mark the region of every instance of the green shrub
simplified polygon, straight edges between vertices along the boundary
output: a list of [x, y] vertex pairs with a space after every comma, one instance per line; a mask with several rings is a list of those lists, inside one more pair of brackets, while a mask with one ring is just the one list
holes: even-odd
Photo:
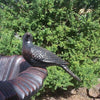
[[1, 30], [0, 33], [0, 54], [5, 55], [10, 55], [21, 54], [22, 42], [22, 40], [18, 39], [20, 38], [15, 37], [14, 32], [15, 31], [11, 30], [6, 29], [8, 30], [4, 29], [6, 30]]
[[[45, 82], [44, 85], [45, 85], [44, 88], [45, 86], [48, 90], [48, 88], [52, 90], [53, 91], [57, 89], [57, 88], [61, 88], [66, 90], [68, 86], [72, 86], [74, 85], [70, 82], [72, 78], [70, 77], [68, 73], [66, 73], [61, 69], [63, 68], [55, 67], [53, 66], [52, 68], [48, 68], [48, 77]], [[56, 72], [56, 73], [55, 74], [55, 72]], [[51, 80], [51, 81], [50, 82], [50, 80]]]
[[[99, 16], [100, 12], [100, 5], [99, 0], [83, 0], [85, 1], [77, 0], [30, 0], [32, 1], [26, 0], [21, 0], [17, 1], [13, 0], [1, 0], [0, 12], [0, 53], [3, 54], [8, 55], [21, 54], [22, 42], [20, 39], [24, 33], [28, 31], [28, 32], [32, 33], [33, 37], [33, 43], [39, 46], [40, 46], [44, 47], [53, 52], [59, 56], [63, 59], [68, 61], [70, 64], [69, 66], [72, 71], [81, 78], [82, 82], [80, 83], [76, 81], [73, 79], [59, 67], [52, 67], [48, 68], [48, 77], [47, 77], [45, 82], [44, 83], [45, 89], [49, 88], [53, 91], [57, 89], [58, 88], [67, 89], [68, 86], [72, 86], [77, 87], [82, 86], [90, 88], [92, 85], [96, 83], [96, 79], [99, 77], [100, 71], [100, 18]], [[19, 36], [19, 38], [14, 37], [16, 32]], [[81, 9], [82, 10], [84, 11], [80, 13]]]

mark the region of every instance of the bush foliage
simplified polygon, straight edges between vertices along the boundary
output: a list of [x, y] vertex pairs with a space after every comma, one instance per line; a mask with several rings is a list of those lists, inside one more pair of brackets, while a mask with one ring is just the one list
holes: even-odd
[[99, 0], [83, 0], [85, 1], [79, 0], [0, 0], [0, 50], [0, 54], [6, 55], [10, 55], [21, 54], [22, 42], [22, 37], [25, 32], [29, 32], [32, 33], [33, 37], [33, 43], [39, 46], [40, 46], [44, 47], [53, 52], [59, 56], [63, 59], [68, 61], [70, 63], [69, 67], [75, 74], [79, 76], [82, 81], [81, 83], [80, 83], [76, 81], [72, 78], [59, 67], [52, 67], [48, 68], [48, 76], [44, 84], [46, 89], [48, 88], [54, 91], [58, 88], [67, 89], [68, 86], [72, 86], [76, 87], [78, 86], [91, 87], [94, 83], [95, 85], [95, 80], [99, 77], [100, 71], [100, 16], [99, 18], [100, 12], [100, 4]]

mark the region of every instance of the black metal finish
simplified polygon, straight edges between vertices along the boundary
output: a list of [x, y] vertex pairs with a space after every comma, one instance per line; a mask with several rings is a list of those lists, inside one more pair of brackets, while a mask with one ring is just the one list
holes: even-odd
[[78, 81], [82, 81], [71, 71], [70, 71], [68, 67], [67, 68], [68, 62], [63, 61], [62, 59], [51, 52], [41, 47], [39, 47], [35, 45], [32, 44], [32, 40], [33, 42], [32, 38], [33, 38], [31, 34], [30, 33], [26, 33], [25, 35], [24, 33], [23, 40], [23, 46], [22, 53], [24, 58], [33, 66], [37, 66], [42, 68], [45, 67], [53, 65], [57, 65], [60, 66], [74, 78], [78, 80]]
[[34, 67], [29, 64], [29, 63], [25, 61], [25, 59], [21, 56], [13, 55], [15, 56], [1, 56], [0, 59], [0, 100], [27, 100], [39, 90], [42, 86], [43, 82], [47, 75], [47, 70], [43, 68]]

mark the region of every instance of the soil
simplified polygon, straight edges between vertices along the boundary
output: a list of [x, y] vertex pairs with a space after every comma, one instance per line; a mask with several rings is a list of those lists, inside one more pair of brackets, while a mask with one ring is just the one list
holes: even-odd
[[38, 97], [37, 96], [35, 100], [100, 100], [100, 98], [96, 98], [89, 96], [88, 91], [87, 89], [83, 87], [83, 88], [76, 89], [76, 90], [71, 88], [66, 91], [62, 90], [57, 90], [57, 91], [53, 93], [49, 92], [43, 94]]

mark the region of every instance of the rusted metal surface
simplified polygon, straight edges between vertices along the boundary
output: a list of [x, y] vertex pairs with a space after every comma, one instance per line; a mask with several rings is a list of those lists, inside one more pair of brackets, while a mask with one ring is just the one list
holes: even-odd
[[47, 75], [47, 70], [43, 68], [34, 67], [32, 66], [21, 56], [13, 55], [15, 56], [4, 56], [0, 57], [0, 100], [27, 100], [39, 90], [42, 86], [43, 82]]

